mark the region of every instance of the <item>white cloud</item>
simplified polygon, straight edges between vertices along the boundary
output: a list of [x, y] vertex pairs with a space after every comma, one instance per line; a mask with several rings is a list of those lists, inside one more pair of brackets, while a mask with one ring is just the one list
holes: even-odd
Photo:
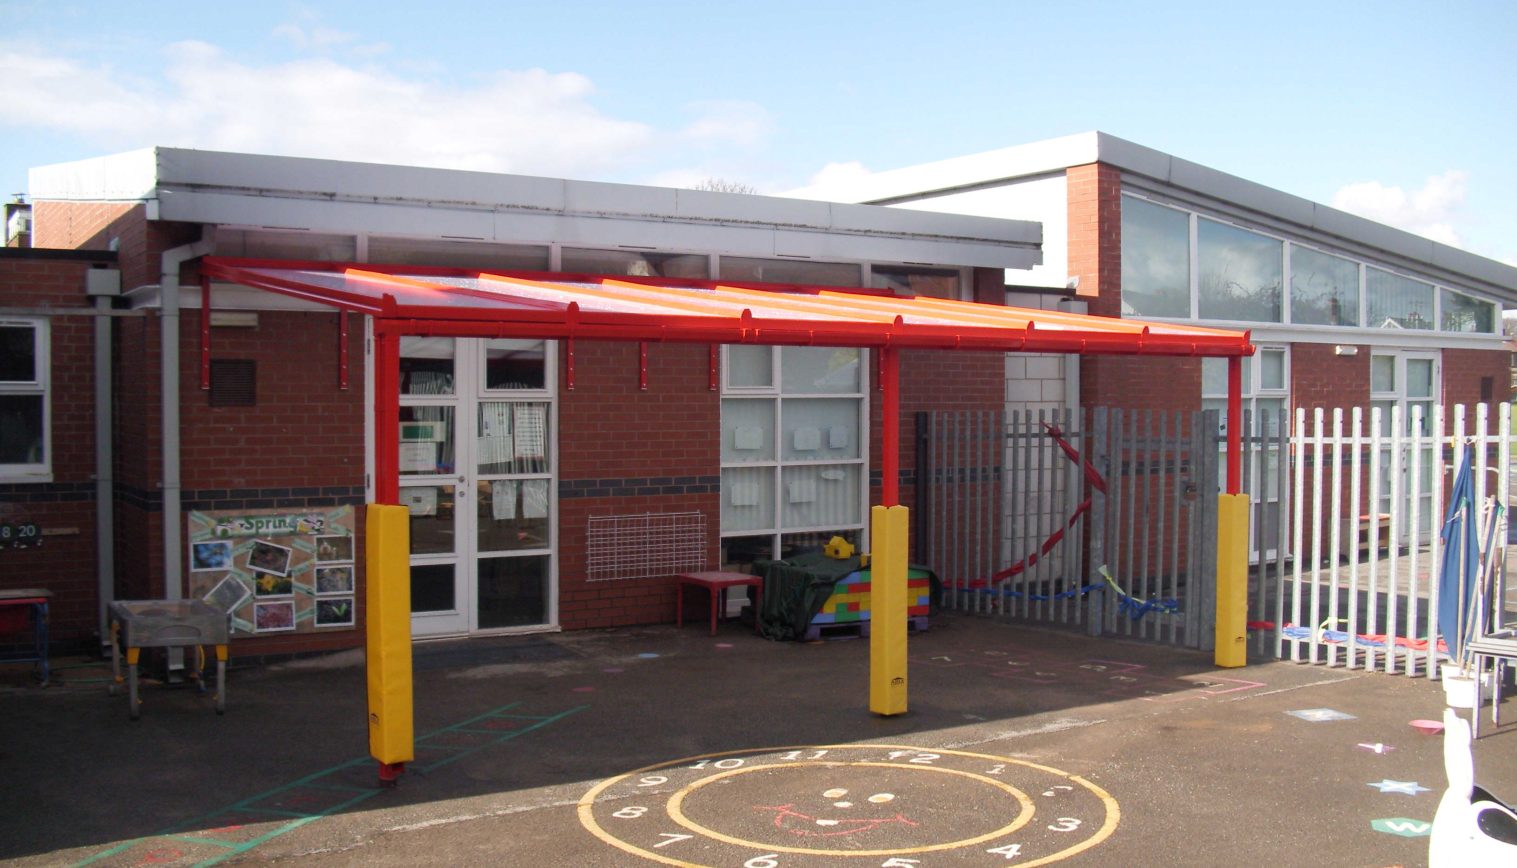
[[[0, 74], [8, 83], [8, 97], [0, 102], [0, 125], [79, 134], [112, 151], [162, 145], [493, 171], [585, 177], [660, 155], [673, 141], [697, 152], [758, 140], [768, 128], [768, 117], [760, 107], [743, 102], [698, 105], [699, 119], [683, 129], [662, 132], [643, 122], [613, 117], [594, 106], [594, 84], [582, 74], [541, 70], [498, 70], [468, 85], [457, 85], [398, 70], [315, 55], [278, 63], [244, 63], [206, 42], [180, 42], [167, 47], [162, 80], [139, 81], [106, 66], [92, 65], [33, 47], [6, 46], [0, 52]], [[363, 47], [350, 35], [288, 25], [280, 34], [315, 45]]]
[[747, 146], [761, 144], [773, 127], [769, 113], [760, 105], [747, 101], [702, 101], [689, 104], [687, 108], [699, 116], [681, 131], [681, 137], [694, 142]]
[[1462, 246], [1461, 238], [1454, 225], [1465, 200], [1468, 172], [1451, 169], [1439, 175], [1429, 177], [1420, 189], [1409, 192], [1397, 186], [1389, 186], [1373, 181], [1350, 184], [1340, 189], [1333, 195], [1331, 203], [1334, 207], [1451, 245]]
[[862, 181], [873, 173], [857, 160], [848, 162], [832, 162], [827, 164], [810, 178], [809, 182], [811, 186], [822, 188], [840, 187], [845, 188]]

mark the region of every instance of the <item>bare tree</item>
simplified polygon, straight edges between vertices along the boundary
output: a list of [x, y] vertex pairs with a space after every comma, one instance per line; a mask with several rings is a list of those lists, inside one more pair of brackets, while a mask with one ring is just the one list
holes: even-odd
[[695, 185], [692, 189], [717, 192], [752, 194], [757, 193], [757, 189], [752, 185], [742, 182], [713, 177], [702, 181]]

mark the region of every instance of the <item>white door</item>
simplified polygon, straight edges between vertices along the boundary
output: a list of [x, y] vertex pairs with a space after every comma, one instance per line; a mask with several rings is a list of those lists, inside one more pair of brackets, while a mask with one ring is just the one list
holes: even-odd
[[412, 634], [419, 638], [547, 628], [556, 624], [555, 494], [553, 344], [539, 340], [406, 337], [401, 340], [399, 465], [401, 502], [410, 509]]

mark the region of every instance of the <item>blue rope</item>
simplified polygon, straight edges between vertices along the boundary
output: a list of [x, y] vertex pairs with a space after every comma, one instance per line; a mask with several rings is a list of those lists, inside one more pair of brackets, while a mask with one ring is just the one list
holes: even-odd
[[[1119, 611], [1135, 621], [1139, 620], [1152, 610], [1165, 614], [1179, 614], [1181, 610], [1178, 600], [1171, 598], [1163, 598], [1144, 601], [1123, 592], [1107, 575], [1108, 582], [1117, 595]], [[980, 588], [979, 593], [1041, 602], [1062, 599], [1072, 599], [1084, 596], [1094, 591], [1108, 591], [1108, 584], [1104, 583], [1092, 583], [1077, 589], [1072, 589], [1052, 595], [1018, 591], [1005, 587], [998, 590], [991, 588]]]

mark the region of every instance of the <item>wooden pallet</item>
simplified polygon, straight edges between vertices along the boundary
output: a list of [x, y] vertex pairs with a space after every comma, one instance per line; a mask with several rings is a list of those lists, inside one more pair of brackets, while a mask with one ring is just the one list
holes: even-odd
[[[825, 639], [865, 638], [870, 635], [871, 620], [825, 623], [811, 623], [804, 637], [805, 641], [818, 641]], [[921, 632], [928, 630], [928, 618], [924, 616], [907, 618], [908, 629]]]

